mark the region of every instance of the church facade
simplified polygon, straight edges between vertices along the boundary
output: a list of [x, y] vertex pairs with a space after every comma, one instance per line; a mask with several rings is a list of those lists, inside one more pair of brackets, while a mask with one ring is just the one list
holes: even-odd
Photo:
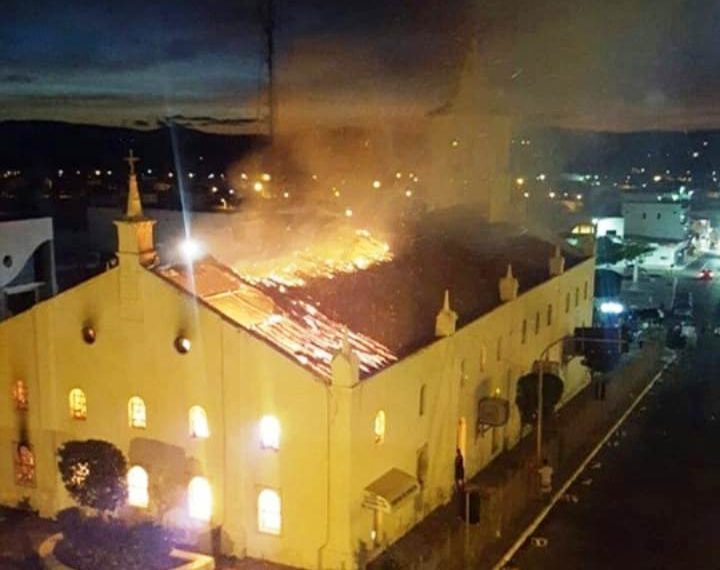
[[[418, 241], [415, 249], [378, 268], [308, 286], [313, 295], [250, 283], [209, 258], [181, 267], [162, 266], [153, 249], [153, 221], [144, 217], [133, 171], [125, 216], [117, 220], [118, 263], [108, 271], [0, 323], [0, 503], [13, 505], [26, 498], [47, 517], [72, 504], [57, 473], [56, 449], [67, 440], [102, 439], [116, 444], [128, 458], [128, 503], [122, 515], [155, 518], [204, 548], [220, 543], [224, 552], [309, 568], [353, 568], [360, 550], [378, 553], [452, 496], [455, 450], [462, 452], [469, 477], [521, 438], [520, 418], [515, 401], [517, 379], [528, 372], [548, 344], [591, 322], [594, 261], [527, 237], [485, 234], [477, 251]], [[564, 359], [558, 347], [549, 356], [560, 365], [566, 401], [586, 384], [586, 373], [576, 359]], [[508, 402], [511, 416], [503, 427], [478, 424], [478, 401], [492, 397]]]

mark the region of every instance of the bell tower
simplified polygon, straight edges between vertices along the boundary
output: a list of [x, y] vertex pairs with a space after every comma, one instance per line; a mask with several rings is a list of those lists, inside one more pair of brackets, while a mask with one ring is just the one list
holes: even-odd
[[124, 216], [114, 221], [117, 231], [118, 244], [117, 254], [120, 265], [127, 263], [138, 263], [144, 266], [152, 264], [157, 256], [154, 248], [153, 229], [156, 220], [145, 217], [142, 208], [135, 169], [135, 163], [140, 159], [134, 156], [131, 149], [128, 156], [124, 159], [129, 165], [128, 190], [127, 202]]

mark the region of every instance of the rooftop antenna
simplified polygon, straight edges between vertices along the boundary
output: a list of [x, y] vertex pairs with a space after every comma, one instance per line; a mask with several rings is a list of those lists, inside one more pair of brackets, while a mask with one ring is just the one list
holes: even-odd
[[263, 31], [265, 36], [267, 76], [268, 80], [267, 98], [268, 114], [268, 128], [270, 139], [274, 138], [276, 118], [276, 106], [274, 88], [274, 54], [275, 48], [274, 41], [275, 19], [275, 0], [261, 0], [260, 9]]

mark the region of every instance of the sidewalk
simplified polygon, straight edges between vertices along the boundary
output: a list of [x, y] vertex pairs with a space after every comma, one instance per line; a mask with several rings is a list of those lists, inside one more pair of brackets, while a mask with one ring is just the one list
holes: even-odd
[[[491, 568], [543, 506], [538, 494], [535, 461], [535, 439], [533, 431], [511, 450], [505, 452], [467, 483], [481, 491], [480, 523], [467, 528], [458, 517], [458, 504], [453, 501], [434, 512], [368, 566], [372, 570], [404, 569], [421, 570], [473, 568]], [[555, 470], [554, 484], [556, 488], [576, 469], [586, 454], [620, 416], [662, 366], [663, 343], [646, 340], [643, 348], [632, 351], [615, 371], [608, 375], [606, 401], [595, 401], [591, 385], [585, 389], [561, 409], [545, 428], [544, 453]]]

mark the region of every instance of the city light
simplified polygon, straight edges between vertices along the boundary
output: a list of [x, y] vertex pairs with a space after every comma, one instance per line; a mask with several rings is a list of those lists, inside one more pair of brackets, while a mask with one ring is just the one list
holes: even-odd
[[262, 173], [260, 177], [262, 181], [267, 182], [271, 181], [271, 175], [268, 173]]
[[351, 217], [353, 216], [353, 212], [351, 208], [346, 208], [345, 211], [345, 216], [347, 217]]
[[525, 181], [526, 180], [522, 177], [518, 177], [516, 180], [516, 184], [519, 186], [520, 186], [524, 185]]
[[600, 307], [600, 311], [605, 314], [619, 315], [624, 312], [624, 307], [621, 303], [614, 301], [609, 301], [601, 303]]
[[375, 189], [379, 189], [381, 186], [381, 182], [378, 180], [374, 180], [372, 184], [373, 188]]
[[262, 182], [258, 181], [256, 181], [253, 186], [253, 190], [256, 192], [260, 192], [263, 190], [263, 186]]

